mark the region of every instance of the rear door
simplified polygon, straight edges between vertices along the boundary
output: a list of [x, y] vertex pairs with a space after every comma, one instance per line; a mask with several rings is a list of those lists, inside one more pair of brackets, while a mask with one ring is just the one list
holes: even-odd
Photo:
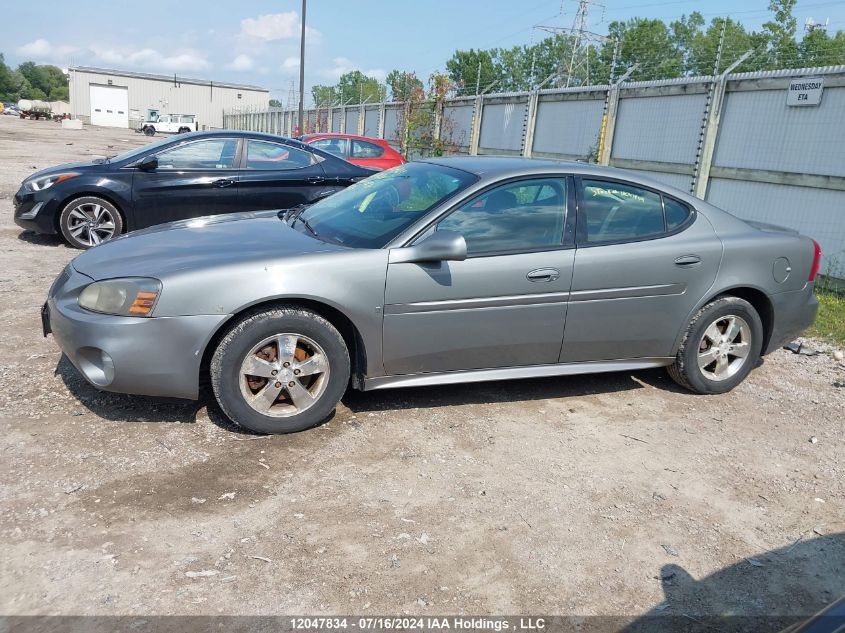
[[344, 160], [348, 160], [348, 139], [344, 138], [329, 137], [327, 138], [319, 138], [307, 144], [327, 152]]
[[433, 263], [392, 263], [388, 265], [384, 312], [384, 369], [390, 375], [557, 363], [562, 341], [574, 255], [572, 240], [575, 225], [569, 213], [568, 178], [551, 176], [514, 181], [483, 192], [462, 205], [438, 222], [435, 229], [461, 232], [468, 244], [468, 258], [464, 261], [448, 261]]
[[239, 186], [239, 206], [241, 210], [248, 211], [290, 208], [305, 203], [309, 203], [334, 191], [333, 183], [328, 183], [322, 166], [314, 154], [305, 150], [279, 143], [263, 140], [247, 139], [242, 159]]
[[722, 245], [709, 222], [684, 203], [660, 192], [624, 181], [581, 178], [577, 180], [578, 206], [577, 247], [566, 328], [561, 358], [562, 362], [640, 358], [661, 358], [671, 356], [673, 346], [691, 311], [713, 284], [721, 261]]
[[240, 142], [238, 138], [215, 137], [189, 141], [157, 153], [158, 167], [150, 171], [136, 169], [133, 178], [133, 203], [135, 229], [180, 219], [238, 211], [238, 186], [239, 172], [236, 168]]

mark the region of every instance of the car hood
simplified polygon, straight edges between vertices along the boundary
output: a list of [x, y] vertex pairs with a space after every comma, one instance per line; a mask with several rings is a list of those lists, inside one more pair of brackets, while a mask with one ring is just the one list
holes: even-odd
[[85, 172], [96, 171], [102, 169], [104, 164], [101, 159], [93, 161], [70, 163], [63, 164], [43, 169], [36, 172], [27, 177], [24, 182], [40, 177], [72, 171]]
[[273, 261], [286, 257], [345, 249], [340, 246], [320, 241], [291, 228], [279, 218], [277, 210], [202, 217], [170, 223], [135, 232], [108, 242], [83, 253], [73, 260], [73, 267], [78, 271], [96, 280], [130, 276], [165, 277], [171, 274], [202, 268], [260, 260]]

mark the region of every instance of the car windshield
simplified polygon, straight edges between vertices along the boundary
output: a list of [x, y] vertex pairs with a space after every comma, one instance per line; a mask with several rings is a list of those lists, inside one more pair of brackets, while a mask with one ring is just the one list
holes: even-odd
[[323, 239], [354, 248], [381, 248], [431, 210], [475, 181], [476, 177], [470, 173], [440, 165], [424, 163], [406, 164], [374, 175], [307, 208], [300, 214], [307, 227]]
[[108, 162], [119, 162], [139, 157], [151, 151], [155, 151], [160, 146], [173, 142], [173, 138], [169, 137], [165, 137], [157, 141], [143, 145], [120, 154], [115, 155], [108, 158]]

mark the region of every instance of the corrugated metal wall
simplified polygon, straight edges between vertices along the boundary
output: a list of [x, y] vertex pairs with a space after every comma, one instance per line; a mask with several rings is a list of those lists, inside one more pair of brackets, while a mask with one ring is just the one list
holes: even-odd
[[370, 106], [365, 108], [364, 127], [363, 136], [374, 137], [378, 135], [379, 113], [379, 106]]
[[453, 147], [455, 153], [463, 154], [469, 152], [470, 138], [472, 127], [472, 119], [474, 107], [473, 101], [464, 101], [444, 105], [440, 138]]
[[345, 115], [345, 132], [348, 134], [353, 134], [353, 135], [358, 133], [358, 125], [359, 111], [358, 107], [353, 109], [347, 109]]
[[597, 147], [605, 99], [572, 99], [562, 100], [560, 95], [541, 95], [538, 100], [537, 117], [532, 150], [533, 155], [543, 155], [585, 160], [594, 153]]
[[479, 153], [520, 153], [525, 126], [525, 117], [527, 105], [527, 100], [523, 97], [523, 101], [485, 104], [481, 120], [481, 129], [479, 145]]

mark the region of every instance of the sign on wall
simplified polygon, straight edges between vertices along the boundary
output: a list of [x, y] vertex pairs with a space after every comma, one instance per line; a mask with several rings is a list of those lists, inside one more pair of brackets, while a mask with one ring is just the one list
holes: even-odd
[[801, 79], [794, 79], [790, 81], [787, 99], [787, 106], [816, 106], [820, 104], [823, 90], [823, 78], [803, 78]]

